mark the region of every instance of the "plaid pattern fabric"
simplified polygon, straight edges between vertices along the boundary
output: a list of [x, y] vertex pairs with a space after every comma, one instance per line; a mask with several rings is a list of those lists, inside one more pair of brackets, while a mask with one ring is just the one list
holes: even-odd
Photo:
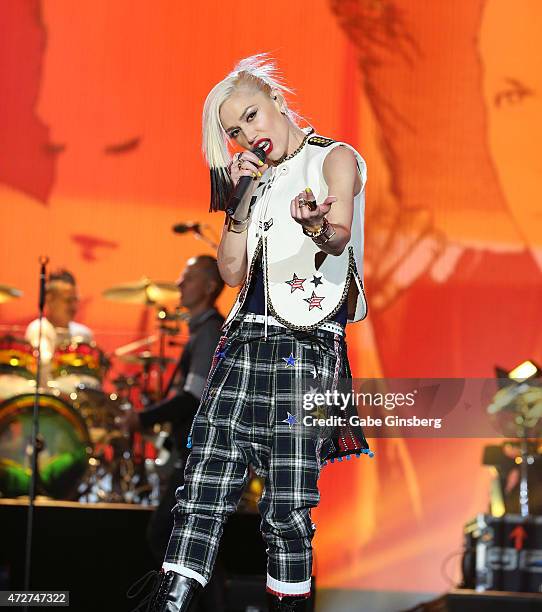
[[175, 523], [164, 562], [180, 565], [209, 579], [215, 559], [224, 521], [235, 510], [247, 480], [249, 462], [266, 483], [259, 507], [262, 518], [262, 532], [268, 548], [268, 574], [273, 580], [289, 583], [300, 583], [310, 579], [312, 562], [312, 539], [314, 532], [309, 510], [320, 502], [317, 481], [323, 460], [350, 452], [362, 452], [368, 447], [361, 431], [325, 431], [303, 426], [299, 415], [302, 395], [307, 392], [307, 381], [317, 380], [320, 387], [332, 389], [349, 372], [344, 341], [339, 335], [317, 329], [309, 334], [270, 326], [267, 340], [263, 340], [263, 325], [235, 321], [219, 343], [204, 394], [192, 428], [192, 451], [185, 470], [185, 486], [177, 491], [177, 504], [174, 509]]

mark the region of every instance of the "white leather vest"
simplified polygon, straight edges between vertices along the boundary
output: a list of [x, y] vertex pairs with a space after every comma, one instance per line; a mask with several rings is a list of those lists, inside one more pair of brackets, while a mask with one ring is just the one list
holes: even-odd
[[[363, 274], [364, 223], [366, 164], [362, 157], [350, 145], [312, 134], [298, 153], [278, 165], [267, 170], [252, 198], [252, 209], [247, 238], [247, 253], [248, 269], [247, 276], [235, 303], [226, 320], [226, 326], [242, 308], [251, 281], [257, 256], [262, 252], [266, 311], [289, 328], [303, 330], [313, 329], [336, 314], [344, 300], [349, 298], [348, 321], [353, 322], [366, 318], [367, 306], [362, 284]], [[309, 186], [320, 204], [328, 195], [328, 188], [323, 175], [323, 165], [326, 155], [336, 147], [341, 145], [350, 148], [356, 156], [362, 187], [354, 199], [354, 209], [350, 240], [340, 256], [326, 255], [316, 246], [311, 238], [304, 235], [301, 226], [291, 218], [290, 202], [300, 192]], [[356, 286], [349, 297], [352, 280]]]

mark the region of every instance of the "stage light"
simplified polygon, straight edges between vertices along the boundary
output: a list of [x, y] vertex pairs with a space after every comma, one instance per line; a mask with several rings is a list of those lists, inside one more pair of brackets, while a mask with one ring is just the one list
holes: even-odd
[[509, 371], [499, 366], [494, 366], [499, 388], [509, 387], [510, 381], [520, 384], [542, 376], [542, 369], [532, 360], [526, 360]]
[[540, 371], [536, 364], [529, 360], [527, 360], [517, 366], [512, 370], [508, 373], [508, 377], [518, 382], [523, 382], [528, 379], [533, 378], [540, 374]]

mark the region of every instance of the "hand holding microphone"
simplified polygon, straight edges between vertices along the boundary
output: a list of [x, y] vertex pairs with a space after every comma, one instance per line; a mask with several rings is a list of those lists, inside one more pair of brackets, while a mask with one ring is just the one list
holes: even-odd
[[[229, 216], [233, 217], [239, 205], [252, 186], [253, 190], [257, 181], [263, 174], [268, 169], [268, 165], [265, 163], [266, 155], [263, 147], [257, 146], [250, 151], [246, 151], [236, 154], [233, 159], [230, 168], [230, 176], [235, 187], [232, 196], [227, 204], [226, 211]], [[245, 214], [248, 214], [248, 208]]]

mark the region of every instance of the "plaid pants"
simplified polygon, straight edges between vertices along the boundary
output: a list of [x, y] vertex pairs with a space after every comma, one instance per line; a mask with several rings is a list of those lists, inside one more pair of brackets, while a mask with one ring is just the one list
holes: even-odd
[[165, 569], [173, 563], [179, 571], [204, 583], [210, 578], [225, 520], [236, 508], [247, 480], [249, 463], [265, 481], [265, 488], [259, 505], [262, 533], [267, 545], [268, 561], [267, 589], [282, 595], [304, 594], [309, 592], [312, 566], [312, 540], [315, 528], [309, 511], [320, 502], [317, 482], [322, 462], [322, 437], [310, 427], [305, 427], [300, 421], [300, 402], [308, 381], [317, 378], [321, 386], [331, 388], [349, 372], [343, 337], [329, 331], [315, 330], [307, 334], [269, 326], [267, 340], [263, 340], [263, 325], [235, 321], [219, 343], [200, 406], [192, 427], [192, 451], [185, 469], [185, 486], [177, 490], [177, 504], [174, 509], [175, 522], [165, 558]]

